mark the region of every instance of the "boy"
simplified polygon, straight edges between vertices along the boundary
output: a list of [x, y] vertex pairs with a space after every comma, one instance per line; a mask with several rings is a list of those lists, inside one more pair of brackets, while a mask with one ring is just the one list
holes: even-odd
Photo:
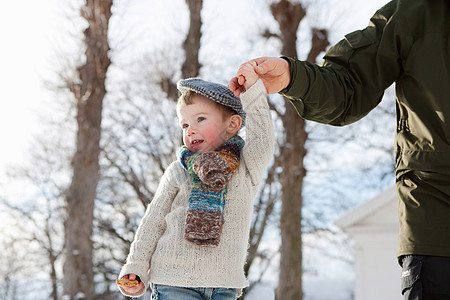
[[[265, 87], [252, 70], [254, 66], [248, 63], [245, 81], [246, 92], [241, 95], [242, 102], [225, 86], [195, 78], [178, 81], [178, 88], [182, 93], [177, 106], [177, 113], [183, 133], [184, 145], [178, 153], [179, 161], [173, 162], [164, 173], [154, 198], [148, 207], [137, 231], [126, 262], [121, 271], [117, 282], [122, 292], [127, 296], [136, 297], [143, 295], [150, 283], [153, 292], [152, 299], [212, 299], [216, 300], [235, 299], [248, 284], [243, 269], [245, 262], [254, 201], [261, 180], [273, 154], [273, 131]], [[246, 123], [246, 144], [236, 133]]]

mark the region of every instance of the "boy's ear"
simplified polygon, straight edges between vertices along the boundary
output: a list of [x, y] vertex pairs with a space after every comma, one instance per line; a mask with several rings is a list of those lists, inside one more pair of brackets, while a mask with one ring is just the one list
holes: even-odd
[[235, 134], [238, 132], [242, 124], [242, 117], [236, 114], [230, 117], [228, 126], [227, 131], [228, 133]]

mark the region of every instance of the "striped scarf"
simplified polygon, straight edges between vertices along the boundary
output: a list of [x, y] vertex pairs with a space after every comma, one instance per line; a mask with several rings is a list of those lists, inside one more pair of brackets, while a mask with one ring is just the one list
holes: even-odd
[[220, 241], [220, 236], [224, 219], [224, 209], [227, 190], [227, 184], [233, 174], [238, 168], [240, 160], [240, 152], [244, 144], [244, 140], [238, 136], [231, 138], [231, 139], [215, 151], [210, 151], [202, 153], [196, 153], [189, 151], [184, 145], [178, 153], [178, 157], [182, 165], [188, 172], [192, 180], [192, 185], [188, 201], [188, 206], [185, 227], [185, 239], [198, 245], [205, 246], [217, 246]]

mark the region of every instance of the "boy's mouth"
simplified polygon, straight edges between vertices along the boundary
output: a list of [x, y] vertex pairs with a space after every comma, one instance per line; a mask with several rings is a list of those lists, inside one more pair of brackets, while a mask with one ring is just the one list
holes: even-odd
[[196, 147], [200, 145], [202, 142], [203, 144], [203, 140], [193, 140], [192, 142], [191, 140], [191, 145], [192, 147]]

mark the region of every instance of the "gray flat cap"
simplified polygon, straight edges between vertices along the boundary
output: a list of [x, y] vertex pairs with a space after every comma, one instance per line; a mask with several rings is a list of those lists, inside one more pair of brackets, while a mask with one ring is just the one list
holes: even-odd
[[242, 107], [242, 104], [240, 98], [236, 97], [230, 89], [224, 85], [217, 83], [210, 82], [203, 80], [199, 78], [189, 78], [177, 81], [177, 88], [181, 93], [187, 90], [191, 90], [208, 98], [220, 104], [228, 107], [234, 110], [237, 114], [241, 116], [242, 120], [242, 127], [245, 123], [245, 117], [246, 115]]

